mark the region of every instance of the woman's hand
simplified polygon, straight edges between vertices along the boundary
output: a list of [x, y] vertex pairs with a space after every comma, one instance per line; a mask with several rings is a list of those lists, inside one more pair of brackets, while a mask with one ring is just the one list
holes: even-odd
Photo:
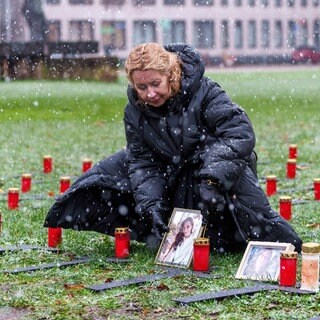
[[210, 180], [202, 180], [200, 186], [200, 195], [202, 199], [204, 205], [208, 210], [210, 212], [222, 213], [225, 209], [226, 201], [224, 196], [219, 189], [217, 184], [213, 182], [209, 179]]

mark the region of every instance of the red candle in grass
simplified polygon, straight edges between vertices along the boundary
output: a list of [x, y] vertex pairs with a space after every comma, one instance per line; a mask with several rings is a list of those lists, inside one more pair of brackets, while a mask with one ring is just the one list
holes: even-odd
[[294, 179], [296, 176], [296, 159], [288, 159], [287, 162], [287, 178], [290, 179]]
[[297, 252], [282, 251], [280, 254], [280, 265], [279, 282], [280, 286], [295, 286], [296, 284], [297, 268], [297, 262], [298, 256]]
[[126, 258], [129, 256], [130, 244], [130, 238], [129, 229], [126, 227], [120, 227], [115, 229], [115, 257], [118, 258], [123, 259], [121, 258]]
[[288, 196], [281, 196], [279, 199], [279, 211], [281, 216], [288, 221], [291, 220], [292, 214], [292, 198]]
[[89, 159], [85, 158], [87, 159], [83, 159], [82, 164], [82, 169], [83, 173], [90, 169], [92, 166], [92, 161], [93, 160]]
[[316, 178], [318, 179], [314, 179], [314, 196], [315, 200], [320, 200], [320, 178]]
[[43, 171], [44, 173], [48, 173], [52, 172], [53, 162], [52, 157], [49, 155], [45, 155], [43, 158]]
[[49, 227], [48, 230], [48, 247], [50, 247], [55, 248], [61, 244], [62, 240], [62, 228], [59, 227], [55, 228]]
[[297, 159], [297, 145], [295, 144], [290, 144], [289, 147], [289, 159]]
[[18, 208], [19, 206], [19, 189], [17, 188], [9, 188], [8, 193], [8, 209], [13, 210]]
[[24, 192], [29, 192], [31, 190], [32, 176], [31, 174], [25, 173], [26, 174], [22, 174], [21, 181], [21, 192], [26, 193]]
[[60, 178], [60, 194], [64, 193], [70, 186], [70, 177], [66, 176]]
[[196, 271], [209, 271], [210, 259], [210, 246], [209, 239], [207, 238], [198, 238], [194, 240], [193, 249], [193, 270]]
[[266, 177], [266, 194], [267, 196], [271, 196], [277, 193], [277, 177], [274, 175], [270, 175]]

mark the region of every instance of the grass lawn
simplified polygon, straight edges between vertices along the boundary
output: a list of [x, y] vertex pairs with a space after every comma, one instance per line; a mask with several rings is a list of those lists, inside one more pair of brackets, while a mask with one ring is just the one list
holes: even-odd
[[[253, 286], [256, 282], [248, 280], [236, 280], [234, 276], [242, 258], [242, 254], [211, 254], [212, 274], [221, 276], [217, 278], [199, 278], [191, 275], [153, 281], [139, 285], [124, 286], [98, 293], [87, 290], [85, 286], [162, 272], [161, 268], [154, 264], [155, 253], [147, 250], [143, 244], [131, 243], [130, 263], [114, 264], [105, 259], [114, 255], [113, 239], [95, 232], [79, 232], [63, 230], [62, 253], [33, 250], [4, 253], [0, 257], [0, 319], [10, 319], [9, 314], [17, 313], [16, 319], [207, 319], [309, 319], [320, 314], [320, 293], [303, 295], [292, 294], [276, 291], [261, 292], [254, 295], [230, 298], [220, 301], [211, 300], [183, 306], [173, 302], [174, 298], [200, 293]], [[0, 174], [0, 208], [3, 222], [0, 238], [0, 247], [23, 244], [45, 246], [47, 242], [47, 230], [42, 227], [43, 221], [59, 190], [59, 180], [61, 176], [70, 176], [73, 182], [81, 173], [82, 159], [88, 157], [95, 162], [123, 147], [125, 140], [122, 120], [126, 97], [126, 80], [121, 77], [118, 83], [76, 82], [0, 82], [0, 157], [1, 161]], [[247, 111], [254, 125], [257, 137], [256, 148], [259, 158], [258, 170], [262, 185], [265, 189], [264, 178], [271, 173], [277, 176], [279, 193], [269, 198], [272, 205], [278, 211], [279, 196], [288, 195], [295, 199], [313, 200], [313, 178], [320, 178], [320, 154], [319, 97], [320, 69], [316, 67], [289, 71], [257, 71], [212, 73], [208, 75], [222, 85], [233, 99]], [[320, 202], [310, 201], [303, 204], [294, 205], [291, 223], [305, 242], [320, 242]], [[31, 193], [20, 194], [21, 198], [19, 210], [7, 210], [7, 190], [12, 187], [20, 188], [20, 181], [22, 173], [31, 173], [33, 182]], [[298, 145], [297, 178], [286, 179], [286, 163], [288, 156], [288, 147], [291, 142]], [[26, 273], [9, 274], [2, 271], [45, 263], [57, 263], [56, 268]], [[90, 256], [90, 263], [64, 268], [58, 268], [59, 261], [68, 261], [76, 256]], [[42, 157], [48, 154], [53, 157], [53, 173], [42, 174]], [[299, 257], [298, 282], [300, 277], [301, 256]]]

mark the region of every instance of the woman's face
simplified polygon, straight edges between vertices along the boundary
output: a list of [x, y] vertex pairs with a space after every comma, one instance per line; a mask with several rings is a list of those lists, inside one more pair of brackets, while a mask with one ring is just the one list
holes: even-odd
[[163, 75], [158, 71], [150, 69], [150, 70], [141, 71], [135, 70], [132, 74], [132, 78], [134, 86], [140, 98], [146, 103], [154, 107], [159, 107], [163, 105], [170, 97], [170, 93], [169, 80], [167, 75]]
[[191, 235], [193, 226], [192, 225], [190, 221], [186, 221], [183, 226], [183, 233], [185, 237], [189, 237]]

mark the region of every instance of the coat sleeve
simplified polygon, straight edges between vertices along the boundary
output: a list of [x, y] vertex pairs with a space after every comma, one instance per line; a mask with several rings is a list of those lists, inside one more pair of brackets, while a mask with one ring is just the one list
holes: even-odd
[[211, 179], [220, 185], [222, 191], [229, 191], [241, 175], [244, 169], [248, 164], [255, 145], [255, 134], [251, 123], [245, 111], [232, 101], [221, 87], [210, 79], [205, 79], [206, 83], [203, 87], [208, 89], [204, 94], [204, 98], [202, 104], [202, 109], [203, 121], [207, 130], [206, 135], [207, 138], [205, 152], [202, 154], [203, 166], [200, 172], [201, 179]]
[[137, 213], [142, 214], [148, 211], [156, 211], [162, 213], [169, 212], [169, 203], [168, 188], [167, 184], [168, 180], [168, 176], [165, 163], [159, 160], [159, 156], [146, 144], [144, 137], [143, 124], [140, 123], [140, 112], [136, 110], [133, 106], [128, 105], [125, 111], [125, 115], [124, 119], [127, 144], [128, 161], [129, 165], [128, 170], [130, 180], [136, 205], [136, 209]]

